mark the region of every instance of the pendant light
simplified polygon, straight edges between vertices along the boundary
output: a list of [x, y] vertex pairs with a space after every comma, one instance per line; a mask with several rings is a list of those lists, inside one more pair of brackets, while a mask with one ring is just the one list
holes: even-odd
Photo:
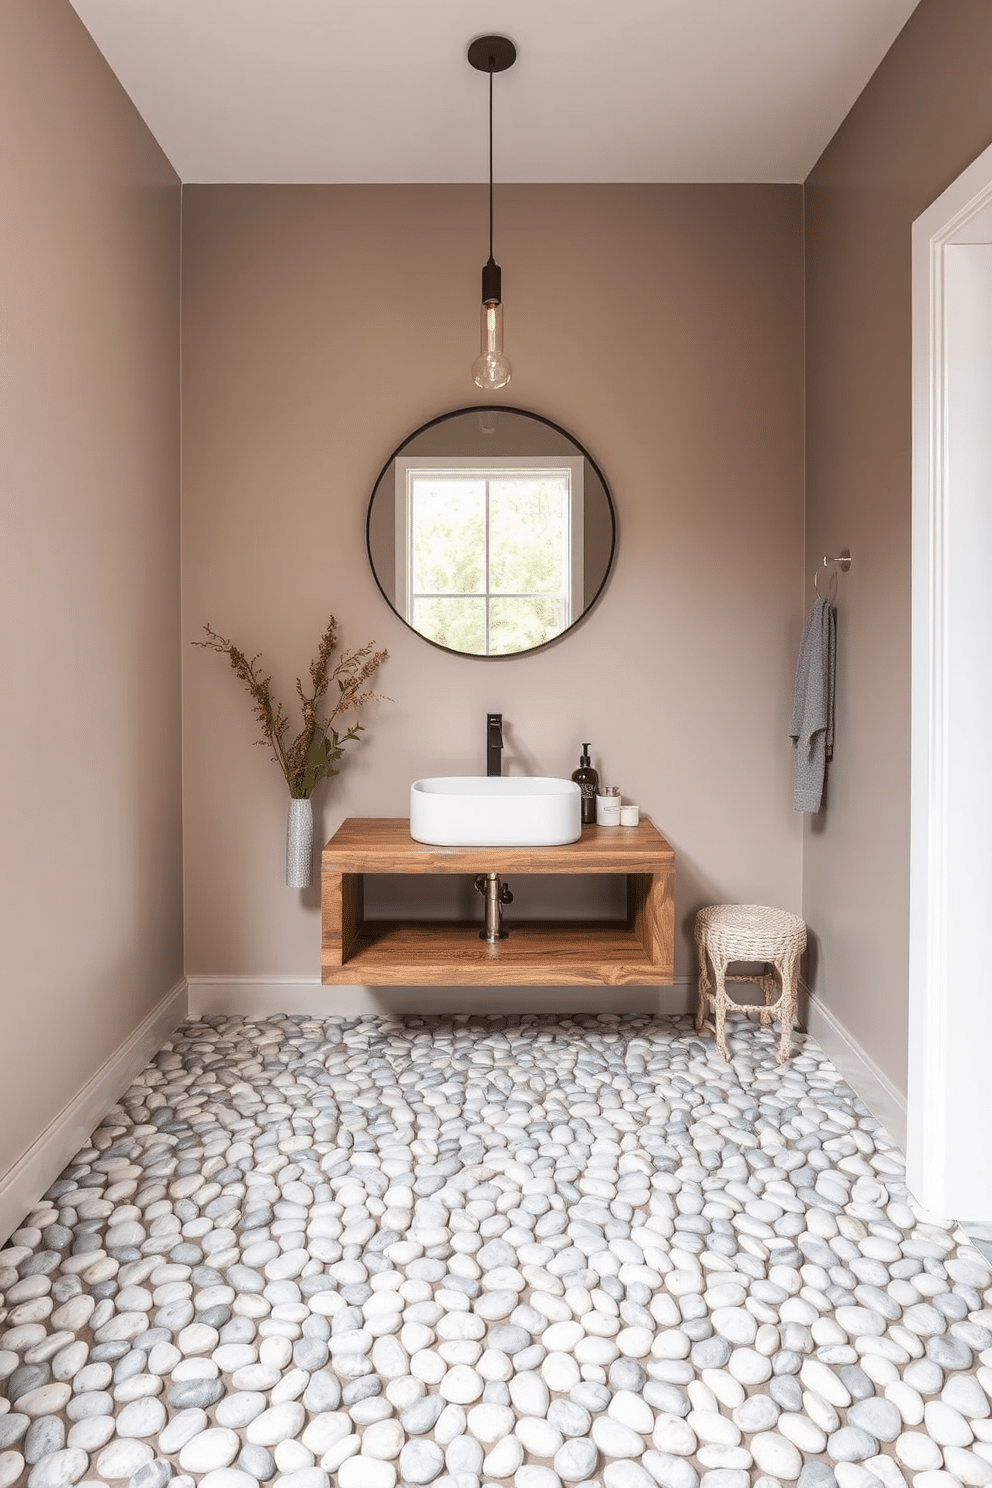
[[501, 293], [501, 271], [493, 256], [493, 74], [507, 70], [515, 62], [517, 53], [512, 41], [501, 35], [487, 35], [473, 40], [468, 49], [468, 59], [473, 68], [489, 74], [489, 258], [482, 271], [480, 355], [473, 364], [472, 373], [475, 383], [485, 391], [494, 391], [506, 385], [512, 376], [511, 364], [503, 353], [503, 307]]

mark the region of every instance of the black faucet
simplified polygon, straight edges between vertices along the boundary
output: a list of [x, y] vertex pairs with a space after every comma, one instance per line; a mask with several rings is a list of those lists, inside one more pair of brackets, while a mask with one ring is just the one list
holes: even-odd
[[497, 777], [501, 775], [503, 742], [502, 725], [502, 714], [496, 713], [487, 713], [487, 744], [486, 748], [487, 776], [492, 777]]

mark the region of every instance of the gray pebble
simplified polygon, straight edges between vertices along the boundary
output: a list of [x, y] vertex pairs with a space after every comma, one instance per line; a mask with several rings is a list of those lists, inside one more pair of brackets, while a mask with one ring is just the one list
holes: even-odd
[[348, 1382], [342, 1389], [342, 1403], [345, 1407], [349, 1407], [372, 1396], [378, 1396], [382, 1389], [382, 1381], [376, 1374], [367, 1374]]
[[[301, 1327], [304, 1338], [310, 1338], [319, 1339], [326, 1342], [332, 1334], [329, 1319], [319, 1314], [310, 1313], [303, 1321]], [[319, 1278], [307, 1278], [310, 1280]]]
[[894, 1441], [903, 1429], [902, 1419], [896, 1405], [891, 1401], [881, 1396], [858, 1400], [848, 1411], [847, 1418], [849, 1425], [860, 1428], [871, 1435], [886, 1443]]
[[223, 1380], [198, 1378], [179, 1382], [172, 1385], [168, 1392], [167, 1398], [169, 1406], [176, 1411], [191, 1409], [208, 1409], [216, 1404], [226, 1392]]
[[192, 1300], [186, 1298], [167, 1303], [156, 1311], [154, 1315], [155, 1326], [167, 1329], [170, 1333], [175, 1334], [192, 1322], [195, 1314], [195, 1310]]
[[837, 1488], [836, 1478], [832, 1469], [824, 1462], [813, 1460], [808, 1460], [803, 1465], [798, 1480], [798, 1488]]
[[33, 1420], [24, 1437], [24, 1443], [21, 1449], [26, 1462], [30, 1465], [36, 1464], [45, 1456], [63, 1450], [66, 1444], [65, 1426], [60, 1417], [50, 1416], [42, 1416]]
[[400, 1422], [405, 1432], [411, 1436], [420, 1436], [432, 1431], [445, 1405], [445, 1401], [439, 1395], [425, 1395], [404, 1409], [400, 1416]]
[[231, 1309], [225, 1305], [216, 1305], [196, 1313], [196, 1322], [219, 1330], [231, 1319]]
[[172, 1466], [162, 1458], [157, 1458], [139, 1468], [128, 1480], [127, 1488], [165, 1488], [172, 1478], [173, 1472]]
[[25, 1434], [31, 1423], [31, 1418], [21, 1413], [11, 1412], [0, 1416], [0, 1450], [6, 1450], [16, 1445]]
[[516, 1325], [506, 1324], [492, 1329], [487, 1340], [487, 1346], [494, 1348], [512, 1356], [528, 1348], [534, 1342], [531, 1334], [524, 1328]]
[[614, 1390], [624, 1390], [637, 1393], [642, 1391], [648, 1378], [644, 1370], [635, 1360], [621, 1358], [616, 1360], [609, 1366], [608, 1379], [610, 1387]]
[[722, 1369], [730, 1358], [732, 1351], [732, 1345], [722, 1337], [714, 1336], [694, 1343], [690, 1356], [694, 1365], [699, 1369], [709, 1368]]
[[321, 1370], [313, 1374], [303, 1395], [303, 1404], [310, 1413], [317, 1414], [336, 1410], [341, 1403], [342, 1394], [340, 1382], [334, 1374], [327, 1370]]
[[794, 1412], [802, 1410], [803, 1405], [802, 1392], [802, 1387], [798, 1379], [793, 1375], [773, 1375], [766, 1387], [769, 1395], [783, 1410]]
[[547, 1351], [543, 1344], [536, 1343], [514, 1355], [513, 1361], [516, 1372], [526, 1372], [538, 1369], [546, 1355]]
[[856, 1426], [844, 1426], [830, 1435], [827, 1444], [828, 1454], [837, 1462], [860, 1462], [878, 1453], [878, 1440], [866, 1431]]
[[24, 1396], [45, 1385], [51, 1378], [51, 1367], [47, 1364], [24, 1365], [14, 1370], [6, 1384], [6, 1397], [12, 1405]]
[[691, 1407], [689, 1399], [683, 1390], [675, 1385], [655, 1380], [650, 1380], [644, 1385], [642, 1393], [645, 1401], [655, 1409], [662, 1412], [683, 1417], [688, 1414]]
[[985, 1326], [967, 1319], [952, 1322], [949, 1332], [957, 1339], [964, 1341], [975, 1351], [980, 1352], [992, 1347], [992, 1332]]
[[237, 1460], [238, 1469], [261, 1482], [267, 1482], [276, 1475], [277, 1466], [273, 1456], [265, 1447], [249, 1443], [242, 1447]]
[[926, 1346], [927, 1357], [943, 1369], [957, 1370], [970, 1368], [973, 1360], [972, 1351], [962, 1339], [946, 1334], [928, 1338]]
[[846, 1364], [839, 1367], [838, 1372], [841, 1379], [854, 1401], [867, 1400], [875, 1395], [875, 1386], [869, 1377], [861, 1367], [853, 1364]]
[[19, 1268], [19, 1275], [23, 1278], [35, 1275], [50, 1275], [58, 1268], [62, 1260], [62, 1256], [56, 1250], [45, 1249], [35, 1253], [27, 1258]]
[[611, 1392], [604, 1386], [591, 1382], [584, 1381], [572, 1388], [570, 1398], [591, 1412], [595, 1413], [606, 1409], [611, 1399]]

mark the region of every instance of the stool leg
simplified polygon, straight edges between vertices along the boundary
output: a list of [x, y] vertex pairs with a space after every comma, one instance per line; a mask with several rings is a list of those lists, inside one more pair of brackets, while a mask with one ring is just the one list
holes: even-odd
[[799, 957], [797, 952], [784, 958], [779, 968], [782, 984], [781, 1037], [777, 1063], [781, 1065], [789, 1059], [791, 1051], [791, 1035], [797, 1009], [797, 990]]
[[702, 1029], [708, 1007], [708, 1002], [710, 994], [710, 986], [707, 967], [707, 951], [704, 930], [697, 924], [695, 931], [695, 938], [699, 963], [698, 995], [694, 1026], [697, 1032]]
[[774, 972], [769, 972], [758, 979], [763, 994], [765, 1006], [759, 1014], [760, 1025], [767, 1026], [772, 1022], [772, 1014], [767, 1010], [778, 998], [778, 988]]
[[714, 957], [711, 952], [711, 960], [714, 972], [714, 1003], [716, 1040], [723, 1058], [729, 1062], [730, 1057], [727, 1049], [725, 1028], [728, 1005], [728, 999], [725, 988], [725, 981], [728, 962], [723, 956]]

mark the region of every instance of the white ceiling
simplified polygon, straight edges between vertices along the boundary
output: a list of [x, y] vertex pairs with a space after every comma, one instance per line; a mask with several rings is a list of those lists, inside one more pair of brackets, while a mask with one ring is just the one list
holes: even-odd
[[461, 182], [488, 179], [488, 79], [468, 66], [468, 41], [492, 30], [509, 35], [519, 48], [516, 66], [494, 79], [495, 179], [524, 182], [797, 182], [804, 179], [918, 2], [914, 0], [71, 0], [82, 20], [183, 181], [236, 183]]

